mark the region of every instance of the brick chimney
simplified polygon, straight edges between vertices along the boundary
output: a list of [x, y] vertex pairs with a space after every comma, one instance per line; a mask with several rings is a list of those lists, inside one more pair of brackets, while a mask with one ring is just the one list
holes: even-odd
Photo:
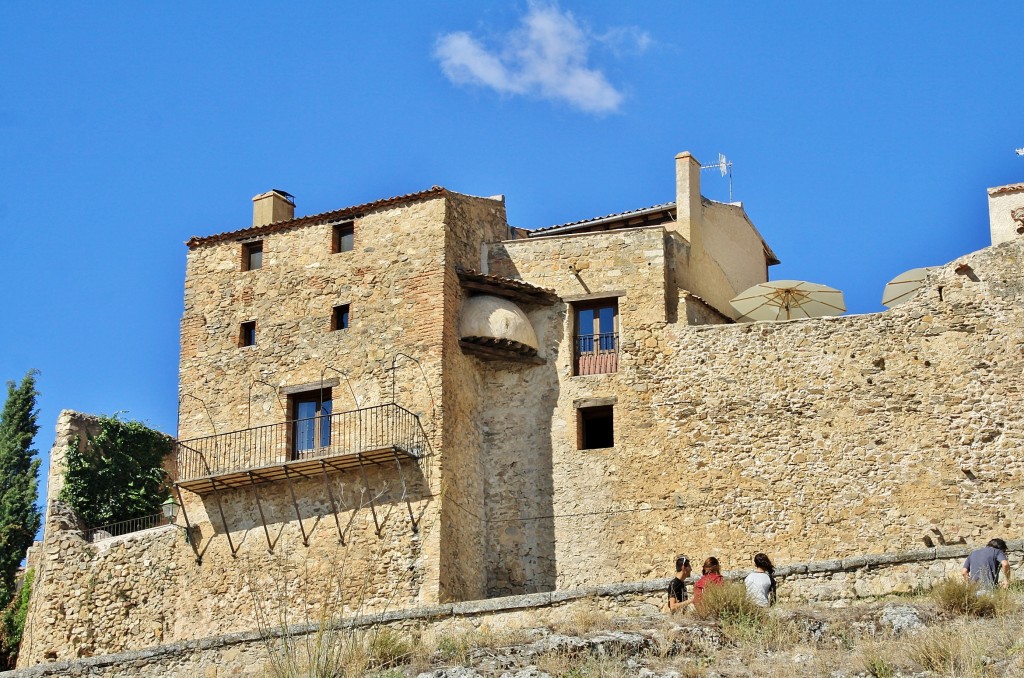
[[295, 207], [294, 196], [282, 190], [274, 189], [253, 197], [253, 226], [260, 226], [293, 219]]
[[702, 234], [702, 207], [700, 189], [700, 180], [701, 164], [688, 152], [682, 152], [676, 156], [676, 194], [677, 228], [681, 235], [689, 241], [691, 246], [691, 255], [698, 255], [703, 251]]

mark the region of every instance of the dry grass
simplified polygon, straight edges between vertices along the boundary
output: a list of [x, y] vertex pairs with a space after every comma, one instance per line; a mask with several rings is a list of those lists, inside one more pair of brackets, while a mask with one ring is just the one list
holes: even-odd
[[879, 641], [872, 639], [867, 639], [857, 646], [856, 660], [862, 670], [874, 678], [893, 678], [900, 670], [903, 650], [899, 644], [893, 642]]
[[425, 653], [433, 655], [434, 660], [444, 666], [466, 666], [472, 663], [473, 657], [482, 650], [503, 648], [526, 642], [526, 632], [521, 629], [507, 629], [495, 630], [485, 623], [478, 629], [466, 632], [451, 632], [442, 634], [430, 645], [423, 645]]
[[403, 678], [444, 667], [474, 667], [485, 673], [532, 664], [550, 676], [616, 678], [637, 674], [640, 667], [692, 677], [711, 675], [762, 676], [791, 676], [868, 675], [883, 678], [918, 674], [925, 670], [941, 676], [1024, 676], [1024, 642], [1020, 631], [1024, 618], [1015, 602], [1022, 594], [1012, 591], [982, 613], [957, 602], [956, 617], [934, 615], [950, 601], [975, 602], [956, 590], [929, 594], [912, 601], [932, 625], [894, 637], [879, 620], [885, 601], [838, 610], [817, 606], [782, 606], [768, 610], [753, 606], [732, 586], [709, 588], [701, 611], [706, 620], [679, 624], [679, 618], [666, 616], [660, 623], [648, 617], [615, 621], [593, 605], [580, 607], [552, 627], [557, 634], [584, 638], [609, 629], [635, 629], [655, 641], [653, 646], [633, 656], [623, 649], [607, 653], [574, 645], [536, 655], [506, 648], [527, 643], [543, 631], [493, 629], [486, 624], [475, 630], [441, 635], [431, 642], [416, 639], [417, 635], [381, 628], [358, 631], [338, 629], [292, 638], [291, 665], [270, 674], [278, 678], [364, 676]]
[[759, 607], [751, 601], [742, 582], [727, 582], [706, 588], [700, 602], [694, 609], [701, 618], [718, 621], [725, 636], [738, 646], [748, 650], [753, 654], [777, 651], [793, 647], [800, 640], [801, 632], [793, 622], [770, 614], [767, 609]]
[[567, 652], [550, 652], [537, 656], [536, 666], [539, 670], [547, 673], [556, 678], [625, 678], [631, 675], [630, 671], [625, 658], [617, 655], [594, 656], [590, 655], [582, 657], [575, 653]]
[[573, 609], [568, 616], [552, 623], [550, 627], [557, 634], [583, 636], [597, 631], [610, 630], [613, 626], [612, 619], [609, 614], [597, 608], [595, 604]]
[[993, 617], [1011, 613], [1016, 606], [1013, 594], [1004, 589], [986, 589], [957, 577], [947, 579], [932, 588], [931, 596], [937, 607], [942, 610], [954, 614], [981, 617]]
[[274, 678], [339, 678], [345, 676], [363, 676], [391, 668], [402, 666], [412, 661], [417, 645], [387, 627], [367, 630], [327, 630], [289, 641], [283, 641], [280, 651], [272, 654], [268, 674]]
[[714, 619], [726, 624], [754, 625], [763, 621], [767, 616], [767, 610], [754, 604], [747, 595], [745, 585], [741, 582], [724, 582], [724, 583], [706, 588], [699, 602], [693, 606], [698, 616], [705, 619]]
[[909, 656], [923, 668], [942, 675], [961, 676], [970, 676], [983, 675], [984, 661], [991, 649], [991, 641], [983, 631], [975, 626], [961, 622], [953, 625], [930, 628], [917, 636], [912, 643], [907, 643], [906, 648]]

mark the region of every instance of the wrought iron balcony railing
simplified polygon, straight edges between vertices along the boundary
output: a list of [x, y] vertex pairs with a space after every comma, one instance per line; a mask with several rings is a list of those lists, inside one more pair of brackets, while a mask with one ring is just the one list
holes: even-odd
[[[287, 466], [295, 467], [297, 462], [348, 457], [358, 457], [374, 453], [400, 451], [405, 456], [416, 458], [422, 456], [427, 448], [426, 437], [415, 414], [395, 404], [388, 404], [262, 426], [221, 434], [177, 442], [177, 483], [187, 487], [190, 480], [224, 477], [270, 467]], [[332, 469], [341, 470], [342, 466], [334, 463]]]
[[86, 540], [92, 542], [149, 529], [163, 525], [167, 522], [162, 513], [158, 513], [91, 528], [86, 531]]
[[616, 332], [581, 335], [574, 337], [574, 361], [577, 375], [589, 375], [611, 373], [617, 371], [619, 349], [619, 338]]

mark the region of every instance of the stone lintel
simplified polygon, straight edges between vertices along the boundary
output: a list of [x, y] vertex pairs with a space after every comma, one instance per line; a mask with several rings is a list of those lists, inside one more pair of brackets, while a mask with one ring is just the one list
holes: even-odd
[[289, 395], [298, 393], [318, 390], [321, 388], [332, 388], [340, 385], [340, 379], [336, 377], [321, 381], [293, 385], [283, 386], [278, 389], [279, 393], [283, 395]]
[[617, 396], [611, 396], [609, 397], [594, 397], [577, 399], [573, 401], [573, 406], [577, 409], [593, 407], [597, 407], [613, 405], [617, 403]]
[[626, 290], [609, 290], [579, 295], [563, 296], [562, 300], [568, 303], [588, 301], [612, 298], [626, 297]]

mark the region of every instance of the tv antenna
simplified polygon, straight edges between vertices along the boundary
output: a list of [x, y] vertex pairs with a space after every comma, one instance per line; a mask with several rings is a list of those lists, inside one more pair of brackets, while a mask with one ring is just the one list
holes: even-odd
[[[732, 169], [733, 163], [727, 159], [724, 154], [719, 153], [717, 163], [701, 167], [701, 170], [719, 170], [722, 177], [728, 177], [729, 183], [729, 203], [733, 202], [733, 186]], [[1020, 149], [1019, 154], [1024, 155], [1024, 149]]]
[[1024, 156], [1024, 148], [1019, 148], [1015, 150], [1017, 156]]

